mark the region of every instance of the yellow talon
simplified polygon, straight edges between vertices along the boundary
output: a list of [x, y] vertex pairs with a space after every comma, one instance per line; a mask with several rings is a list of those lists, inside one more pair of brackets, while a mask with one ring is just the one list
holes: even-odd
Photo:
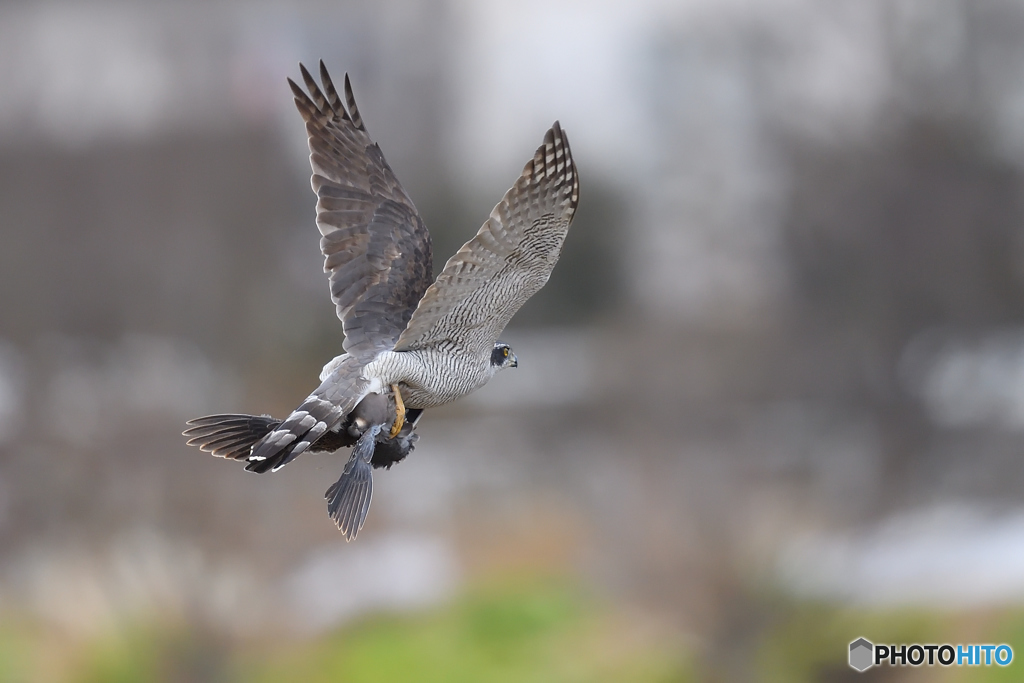
[[396, 418], [390, 431], [390, 438], [395, 438], [399, 433], [404, 425], [405, 417], [405, 408], [398, 384], [392, 384], [391, 387], [393, 391], [396, 404]]

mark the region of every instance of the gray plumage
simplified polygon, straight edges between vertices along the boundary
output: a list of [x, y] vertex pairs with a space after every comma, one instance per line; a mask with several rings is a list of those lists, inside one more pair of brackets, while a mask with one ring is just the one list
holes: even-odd
[[578, 179], [566, 136], [556, 121], [531, 161], [526, 164], [520, 177], [495, 207], [477, 234], [453, 256], [419, 302], [411, 319], [394, 346], [395, 351], [434, 349], [443, 341], [451, 341], [467, 352], [480, 357], [490, 354], [493, 343], [517, 310], [546, 283], [557, 260], [579, 200]]
[[370, 465], [375, 445], [375, 439], [382, 429], [381, 425], [371, 425], [354, 445], [351, 456], [339, 480], [329, 488], [325, 495], [328, 505], [328, 513], [348, 540], [353, 540], [365, 521], [372, 494], [372, 469]]
[[[356, 444], [340, 479], [327, 493], [329, 512], [348, 539], [354, 538], [366, 517], [372, 490], [371, 464], [397, 462], [410, 452], [416, 436], [411, 432], [423, 410], [453, 401], [484, 385], [500, 368], [517, 366], [516, 356], [497, 338], [517, 310], [546, 283], [560, 253], [579, 200], [578, 176], [565, 133], [556, 121], [519, 177], [477, 233], [448, 262], [436, 280], [431, 284], [431, 246], [426, 227], [374, 142], [368, 136], [346, 75], [343, 104], [324, 66], [320, 63], [321, 88], [303, 66], [299, 65], [306, 91], [288, 79], [308, 132], [313, 189], [317, 195], [317, 220], [332, 296], [345, 333], [344, 353], [325, 366], [320, 385], [285, 420], [241, 415], [211, 416], [190, 421], [189, 444], [223, 457], [247, 461], [246, 469], [259, 473], [277, 470], [304, 452]], [[387, 425], [399, 425], [402, 400], [413, 419], [393, 439]], [[376, 458], [376, 451], [388, 451], [388, 458]]]
[[395, 177], [377, 144], [367, 135], [346, 74], [344, 86], [347, 108], [342, 104], [322, 61], [320, 67], [323, 92], [303, 65], [299, 65], [309, 96], [293, 81], [288, 80], [295, 97], [295, 103], [307, 126], [312, 172], [311, 184], [317, 196], [317, 225], [322, 235], [320, 242], [334, 302], [345, 333], [344, 350], [360, 359], [371, 358], [380, 350], [391, 349], [432, 281], [432, 254], [429, 234], [413, 203]]
[[[267, 415], [256, 416], [244, 414], [219, 414], [189, 420], [190, 427], [183, 434], [189, 437], [187, 445], [194, 446], [217, 457], [248, 462], [254, 445], [280, 426], [283, 421]], [[334, 452], [354, 445], [368, 424], [393, 421], [395, 412], [394, 399], [384, 395], [370, 394], [356, 406], [337, 430], [329, 430], [309, 447], [310, 452]], [[404, 459], [413, 450], [418, 437], [414, 431], [423, 410], [409, 410], [404, 425], [395, 438], [386, 433], [378, 434], [371, 462], [374, 468], [388, 468]], [[383, 404], [376, 399], [383, 399]]]

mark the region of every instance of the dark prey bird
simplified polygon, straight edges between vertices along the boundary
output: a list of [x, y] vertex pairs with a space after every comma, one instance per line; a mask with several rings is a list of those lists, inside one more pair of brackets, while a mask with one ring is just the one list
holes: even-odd
[[216, 415], [189, 420], [188, 443], [220, 457], [246, 461], [246, 469], [258, 473], [277, 470], [305, 451], [332, 451], [351, 446], [353, 450], [339, 480], [327, 491], [328, 511], [348, 540], [354, 539], [366, 518], [372, 491], [372, 467], [389, 467], [409, 454], [417, 437], [413, 430], [424, 409], [451, 402], [483, 386], [500, 369], [518, 366], [515, 354], [498, 337], [516, 311], [546, 283], [557, 260], [579, 200], [578, 177], [565, 133], [556, 121], [519, 177], [474, 236], [447, 263], [436, 281], [432, 281], [430, 236], [415, 207], [365, 129], [346, 75], [343, 103], [321, 61], [321, 87], [300, 63], [306, 91], [289, 79], [297, 107], [306, 124], [317, 204], [317, 220], [331, 293], [344, 329], [344, 353], [324, 366], [320, 385], [283, 421], [264, 416]]

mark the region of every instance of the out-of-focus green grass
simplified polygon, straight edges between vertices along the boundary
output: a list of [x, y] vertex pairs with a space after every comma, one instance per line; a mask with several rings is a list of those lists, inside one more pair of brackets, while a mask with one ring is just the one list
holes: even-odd
[[79, 655], [66, 680], [76, 683], [116, 683], [198, 681], [269, 683], [281, 681], [365, 683], [377, 682], [514, 683], [600, 683], [604, 682], [671, 683], [694, 680], [680, 646], [605, 605], [565, 582], [544, 580], [493, 584], [472, 590], [444, 606], [413, 614], [377, 615], [357, 620], [334, 632], [314, 639], [227, 645], [178, 629], [139, 628], [94, 642]]
[[378, 617], [362, 621], [309, 647], [258, 663], [244, 678], [260, 682], [299, 680], [314, 682], [343, 681], [354, 683], [393, 681], [469, 683], [607, 681], [669, 682], [690, 680], [678, 652], [630, 637], [629, 625], [615, 622], [615, 616], [564, 584], [543, 582], [529, 584], [493, 586], [470, 593], [446, 608], [411, 617]]
[[560, 580], [525, 580], [493, 583], [470, 590], [445, 605], [412, 614], [380, 614], [359, 619], [323, 636], [303, 640], [287, 636], [285, 629], [258, 642], [230, 642], [200, 629], [152, 624], [127, 628], [89, 642], [55, 638], [40, 627], [18, 628], [12, 623], [0, 628], [0, 683], [275, 683], [279, 681], [366, 683], [415, 681], [419, 683], [604, 683], [661, 683], [731, 679], [737, 675], [752, 681], [798, 683], [851, 680], [858, 675], [846, 666], [847, 643], [860, 636], [882, 643], [1009, 643], [1016, 659], [1009, 667], [912, 667], [876, 670], [864, 679], [983, 682], [1024, 681], [1024, 609], [954, 612], [862, 610], [776, 597], [763, 598], [751, 610], [754, 633], [739, 652], [709, 646], [704, 657], [738, 657], [749, 664], [750, 671], [684, 651], [677, 638]]
[[252, 668], [240, 678], [261, 683], [286, 680], [325, 682], [370, 683], [380, 681], [437, 683], [600, 682], [637, 681], [655, 683], [691, 680], [679, 651], [631, 636], [628, 623], [618, 622], [614, 614], [603, 609], [577, 591], [562, 583], [534, 582], [523, 584], [506, 584], [476, 590], [447, 607], [413, 617], [383, 616], [361, 621], [313, 645], [285, 655], [250, 664]]
[[5, 682], [28, 681], [33, 680], [30, 675], [32, 668], [32, 655], [33, 645], [31, 637], [24, 631], [8, 626], [0, 628], [0, 681]]

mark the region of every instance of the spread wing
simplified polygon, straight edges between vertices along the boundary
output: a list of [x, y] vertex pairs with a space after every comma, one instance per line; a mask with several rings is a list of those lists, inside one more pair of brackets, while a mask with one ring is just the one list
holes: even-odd
[[557, 121], [546, 134], [543, 142], [516, 182], [494, 209], [478, 233], [453, 256], [423, 297], [395, 346], [397, 352], [432, 346], [440, 342], [452, 344], [471, 354], [490, 353], [494, 342], [517, 310], [546, 283], [557, 260], [578, 203], [579, 193], [578, 177], [566, 135]]
[[324, 65], [320, 62], [322, 91], [305, 67], [299, 64], [308, 94], [289, 78], [296, 105], [306, 123], [312, 170], [312, 186], [317, 195], [317, 226], [322, 234], [321, 249], [325, 257], [325, 272], [329, 273], [331, 294], [345, 333], [344, 349], [363, 361], [373, 357], [379, 350], [391, 349], [432, 279], [430, 235], [413, 204], [385, 160], [379, 146], [370, 139], [357, 108], [347, 74], [344, 91], [347, 108], [343, 105]]

